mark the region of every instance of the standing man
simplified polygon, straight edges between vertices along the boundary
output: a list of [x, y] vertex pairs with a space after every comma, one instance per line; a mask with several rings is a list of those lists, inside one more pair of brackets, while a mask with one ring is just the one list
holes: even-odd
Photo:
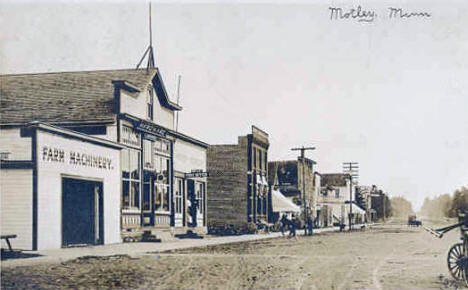
[[194, 194], [192, 194], [191, 196], [190, 194], [189, 205], [189, 225], [192, 227], [196, 227], [197, 225], [197, 216], [198, 202], [196, 199]]
[[295, 216], [294, 215], [290, 223], [289, 224], [289, 231], [290, 229], [289, 237], [293, 237], [297, 240], [296, 232], [296, 228], [299, 222], [298, 218]]
[[313, 230], [314, 222], [312, 217], [310, 216], [312, 215], [308, 215], [308, 217], [306, 223], [308, 231], [308, 235], [311, 236], [313, 235]]
[[283, 238], [284, 236], [285, 229], [289, 227], [289, 221], [286, 214], [284, 212], [280, 221], [280, 228]]

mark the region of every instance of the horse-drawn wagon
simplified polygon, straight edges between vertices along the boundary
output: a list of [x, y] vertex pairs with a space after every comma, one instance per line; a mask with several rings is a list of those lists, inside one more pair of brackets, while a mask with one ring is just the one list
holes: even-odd
[[456, 228], [460, 228], [461, 239], [462, 243], [456, 243], [449, 249], [447, 257], [447, 263], [449, 271], [454, 278], [459, 281], [463, 281], [467, 287], [468, 285], [468, 215], [465, 213], [459, 213], [458, 216], [459, 222], [453, 225], [438, 229], [432, 229], [425, 227], [426, 230], [437, 237], [442, 238], [444, 234]]
[[422, 226], [422, 222], [418, 220], [417, 219], [416, 215], [410, 215], [408, 218], [408, 226], [418, 226], [416, 227]]

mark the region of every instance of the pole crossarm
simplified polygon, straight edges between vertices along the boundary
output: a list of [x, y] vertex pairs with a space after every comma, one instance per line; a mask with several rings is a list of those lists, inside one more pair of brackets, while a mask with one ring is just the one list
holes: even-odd
[[317, 148], [315, 147], [303, 147], [299, 148], [294, 148], [290, 149], [293, 151], [306, 150], [314, 150]]
[[357, 180], [359, 176], [359, 162], [343, 162], [343, 173], [349, 174], [350, 183], [349, 194], [349, 198], [350, 202], [349, 203], [349, 230], [352, 230], [353, 216], [352, 208], [353, 200], [353, 181], [355, 181], [357, 185]]

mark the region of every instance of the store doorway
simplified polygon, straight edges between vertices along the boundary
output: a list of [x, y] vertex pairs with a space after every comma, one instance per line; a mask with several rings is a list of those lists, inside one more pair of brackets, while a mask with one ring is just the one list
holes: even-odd
[[103, 244], [103, 193], [103, 187], [102, 182], [87, 180], [62, 177], [62, 246], [67, 247], [81, 245], [90, 245]]
[[197, 227], [198, 204], [195, 191], [195, 183], [194, 181], [189, 179], [188, 181], [187, 179], [187, 190], [188, 210], [188, 219], [187, 223], [189, 227]]

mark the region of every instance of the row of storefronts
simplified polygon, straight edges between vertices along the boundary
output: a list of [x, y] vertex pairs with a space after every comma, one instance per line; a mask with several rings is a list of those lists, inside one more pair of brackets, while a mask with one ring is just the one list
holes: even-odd
[[[344, 175], [320, 174], [314, 170], [315, 161], [303, 157], [296, 160], [269, 162], [269, 134], [253, 125], [248, 135], [239, 136], [237, 144], [211, 145], [175, 130], [175, 114], [183, 108], [169, 100], [158, 68], [10, 75], [0, 76], [2, 87], [2, 101], [0, 109], [0, 152], [1, 222], [2, 234], [16, 234], [19, 248], [36, 250], [88, 244], [105, 244], [121, 242], [130, 237], [140, 237], [148, 234], [164, 240], [186, 232], [206, 233], [209, 228], [246, 228], [255, 224], [275, 223], [283, 213], [313, 218], [318, 226], [330, 226], [337, 222], [345, 224], [347, 193], [351, 186]], [[360, 209], [349, 209], [356, 214]]]
[[[336, 173], [321, 174], [314, 169], [315, 162], [307, 158], [300, 157], [296, 160], [277, 161], [269, 162], [269, 182], [275, 196], [282, 195], [278, 200], [283, 200], [282, 203], [278, 201], [278, 207], [273, 203], [270, 209], [271, 215], [270, 222], [276, 222], [284, 212], [289, 215], [295, 214], [300, 216], [303, 220], [310, 216], [314, 222], [316, 227], [326, 227], [341, 224], [348, 225], [351, 217], [351, 222], [356, 223], [361, 223], [369, 220], [365, 209], [357, 205], [356, 200], [356, 185], [348, 174]], [[287, 206], [284, 202], [285, 197], [291, 206]]]

